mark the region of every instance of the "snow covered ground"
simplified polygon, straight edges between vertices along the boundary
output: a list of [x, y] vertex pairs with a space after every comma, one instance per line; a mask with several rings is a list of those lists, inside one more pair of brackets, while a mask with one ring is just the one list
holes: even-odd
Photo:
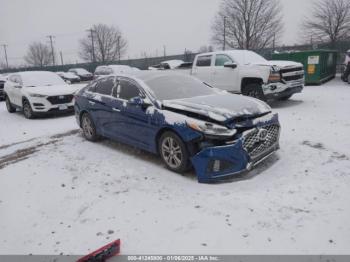
[[79, 132], [73, 116], [33, 120], [27, 120], [19, 113], [11, 115], [6, 112], [4, 103], [0, 102], [0, 254], [84, 254], [118, 238], [122, 239], [122, 254], [196, 254], [350, 254], [350, 104], [350, 87], [336, 79], [323, 86], [308, 87], [289, 101], [272, 103], [274, 110], [279, 113], [283, 130], [281, 138], [281, 150], [267, 162], [246, 176], [226, 183], [210, 185], [198, 184], [193, 174], [182, 176], [167, 171], [157, 157], [127, 146], [106, 140], [98, 143], [86, 142]]

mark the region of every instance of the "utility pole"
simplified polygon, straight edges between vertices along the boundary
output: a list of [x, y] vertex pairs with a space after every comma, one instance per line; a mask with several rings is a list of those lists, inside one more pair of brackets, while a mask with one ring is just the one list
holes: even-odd
[[224, 27], [223, 40], [224, 38], [223, 45], [223, 49], [225, 52], [226, 48], [226, 19], [227, 19], [225, 15], [224, 18]]
[[86, 30], [90, 32], [90, 35], [92, 47], [92, 62], [94, 63], [96, 60], [95, 54], [94, 39], [94, 35], [95, 31], [91, 28], [91, 29]]
[[50, 36], [46, 36], [50, 39], [51, 50], [52, 56], [53, 65], [55, 66], [55, 57], [53, 43], [53, 38], [56, 38], [52, 35], [48, 35]]
[[273, 53], [275, 50], [275, 46], [276, 48], [275, 44], [276, 46], [276, 33], [274, 33], [273, 40]]
[[118, 60], [120, 64], [121, 56], [121, 51], [120, 40], [121, 36], [118, 36], [117, 41], [118, 55]]
[[4, 49], [6, 64], [8, 70], [9, 67], [8, 63], [7, 50], [7, 46], [9, 45], [6, 44], [2, 44], [2, 45]]
[[61, 50], [60, 53], [61, 63], [62, 67], [64, 64], [63, 59], [63, 55]]
[[163, 45], [163, 51], [164, 59], [166, 56], [166, 47], [167, 46]]

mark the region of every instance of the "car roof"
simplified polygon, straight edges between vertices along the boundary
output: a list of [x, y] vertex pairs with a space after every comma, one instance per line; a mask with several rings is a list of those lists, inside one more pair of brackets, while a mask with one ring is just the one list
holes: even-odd
[[200, 56], [212, 55], [221, 54], [234, 54], [232, 55], [236, 54], [249, 53], [255, 52], [248, 50], [238, 49], [235, 49], [231, 50], [222, 51], [218, 51], [210, 52], [197, 54]]

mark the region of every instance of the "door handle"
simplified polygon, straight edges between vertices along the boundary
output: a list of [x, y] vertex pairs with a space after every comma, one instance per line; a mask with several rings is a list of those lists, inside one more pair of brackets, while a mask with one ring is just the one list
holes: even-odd
[[95, 105], [96, 103], [92, 101], [88, 101], [90, 105]]
[[117, 112], [121, 112], [121, 110], [117, 108], [112, 108], [113, 111]]

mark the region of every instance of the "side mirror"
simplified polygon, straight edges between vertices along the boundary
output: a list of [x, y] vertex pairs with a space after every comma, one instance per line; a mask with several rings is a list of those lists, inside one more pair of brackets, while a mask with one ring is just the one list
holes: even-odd
[[237, 64], [236, 63], [226, 62], [224, 65], [224, 67], [228, 68], [232, 68], [233, 69], [237, 68]]
[[142, 98], [138, 96], [137, 97], [131, 98], [128, 103], [131, 105], [135, 106], [139, 106], [143, 108], [146, 108], [152, 105], [151, 104], [149, 101]]
[[71, 81], [70, 80], [66, 80], [64, 81], [68, 84], [71, 84]]

